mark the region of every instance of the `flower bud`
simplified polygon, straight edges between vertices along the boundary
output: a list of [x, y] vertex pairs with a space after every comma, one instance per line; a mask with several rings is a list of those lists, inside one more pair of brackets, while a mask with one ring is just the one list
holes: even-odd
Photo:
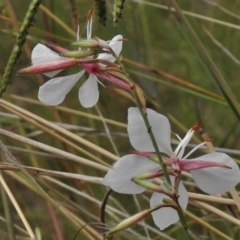
[[77, 47], [88, 48], [101, 48], [96, 40], [92, 39], [83, 39], [85, 40], [76, 41], [78, 42], [74, 42], [70, 45]]
[[68, 50], [57, 45], [53, 43], [49, 43], [48, 46], [50, 48], [55, 51], [55, 52], [60, 53], [68, 52]]
[[104, 51], [96, 50], [83, 50], [79, 51], [70, 51], [58, 54], [61, 56], [71, 58], [81, 58], [90, 56], [101, 53]]
[[107, 73], [112, 76], [127, 83], [130, 83], [129, 79], [122, 73], [118, 71], [112, 70], [114, 71], [110, 70], [110, 72], [108, 69]]
[[153, 171], [155, 172], [151, 172], [143, 173], [136, 176], [138, 177], [136, 178], [145, 180], [149, 179], [152, 179], [158, 177], [159, 177], [163, 174], [159, 171]]
[[133, 178], [132, 181], [138, 185], [143, 187], [149, 190], [154, 192], [163, 193], [169, 196], [171, 193], [166, 190], [163, 189], [159, 186], [153, 183], [146, 180], [143, 180], [143, 177], [148, 179], [157, 175], [160, 175], [157, 172], [155, 173], [147, 173], [150, 175], [144, 174], [142, 174]]
[[145, 95], [142, 89], [136, 84], [135, 85], [134, 89], [137, 97], [141, 106], [145, 111], [146, 109], [146, 104]]
[[110, 48], [109, 44], [105, 41], [99, 38], [95, 37], [95, 41], [97, 42], [99, 47], [103, 48], [110, 49]]
[[42, 63], [34, 65], [30, 67], [25, 68], [17, 72], [19, 74], [32, 74], [45, 73], [63, 69], [73, 67], [77, 65], [78, 65], [78, 63], [75, 59], [71, 58], [67, 59], [66, 59], [50, 62]]
[[105, 239], [109, 239], [110, 236], [118, 232], [126, 229], [127, 228], [131, 227], [131, 226], [145, 218], [151, 213], [152, 209], [148, 209], [143, 211], [139, 213], [138, 213], [135, 215], [124, 220], [120, 223], [114, 228], [109, 232], [106, 235]]
[[127, 92], [121, 89], [115, 88], [113, 89], [106, 89], [108, 90], [121, 96], [122, 96], [127, 99], [133, 102], [134, 103], [135, 103], [135, 99], [131, 96], [133, 95], [131, 95]]

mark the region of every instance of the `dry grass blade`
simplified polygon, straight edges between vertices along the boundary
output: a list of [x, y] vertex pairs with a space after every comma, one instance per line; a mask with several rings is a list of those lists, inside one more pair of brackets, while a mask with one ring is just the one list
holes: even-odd
[[[40, 168], [24, 166], [22, 164], [22, 168], [28, 173], [33, 175], [37, 175], [50, 176], [55, 177], [72, 179], [76, 179], [84, 181], [91, 183], [100, 184], [102, 184], [102, 178], [84, 175], [80, 174], [64, 172], [56, 171], [49, 170]], [[17, 171], [21, 171], [18, 166], [16, 166], [12, 164], [6, 163], [1, 163], [0, 161], [0, 169], [5, 170]]]
[[193, 200], [189, 203], [192, 203], [198, 207], [201, 207], [199, 208], [204, 209], [215, 214], [216, 215], [217, 215], [223, 218], [228, 221], [232, 222], [233, 223], [239, 227], [240, 227], [240, 220], [235, 218], [228, 214], [220, 210], [219, 209], [208, 204], [203, 202]]
[[13, 133], [2, 129], [0, 129], [0, 135], [3, 135], [11, 138], [16, 140], [30, 145], [37, 148], [41, 149], [50, 153], [55, 154], [62, 157], [72, 161], [74, 161], [78, 163], [83, 164], [87, 166], [92, 167], [94, 168], [105, 172], [109, 170], [109, 168], [101, 165], [97, 163], [91, 161], [66, 152], [50, 146], [33, 140], [29, 139], [19, 135]]
[[233, 240], [233, 239], [226, 235], [222, 232], [212, 226], [205, 221], [196, 216], [190, 212], [189, 211], [185, 211], [186, 216], [190, 217], [192, 219], [203, 226], [208, 229], [212, 232], [214, 233], [225, 240]]
[[12, 193], [1, 174], [0, 175], [0, 181], [6, 192], [15, 208], [26, 229], [29, 235], [32, 239], [35, 239], [35, 235], [23, 213], [20, 207], [14, 197]]
[[[67, 113], [83, 117], [99, 121], [102, 121], [102, 119], [100, 116], [96, 116], [96, 115], [84, 112], [78, 110], [72, 109], [66, 107], [60, 106], [55, 106], [56, 109]], [[42, 103], [37, 100], [32, 99], [25, 97], [15, 95], [11, 95], [10, 97], [19, 101], [21, 101], [34, 104], [35, 105], [45, 106]], [[120, 127], [125, 128], [127, 128], [127, 124], [122, 123], [111, 119], [107, 118], [104, 117], [104, 121], [108, 124], [109, 124]]]
[[224, 198], [220, 197], [212, 196], [201, 194], [194, 193], [188, 192], [188, 194], [190, 198], [191, 199], [200, 201], [216, 203], [221, 204], [232, 205], [236, 205], [236, 202], [232, 199]]
[[13, 112], [17, 115], [25, 116], [27, 121], [28, 117], [30, 119], [28, 120], [33, 120], [37, 122], [50, 129], [62, 134], [62, 135], [71, 139], [85, 146], [90, 148], [94, 151], [98, 152], [103, 155], [111, 159], [116, 161], [118, 157], [117, 156], [102, 148], [78, 136], [44, 119], [34, 114], [15, 105], [2, 99], [0, 99], [0, 106], [8, 110]]

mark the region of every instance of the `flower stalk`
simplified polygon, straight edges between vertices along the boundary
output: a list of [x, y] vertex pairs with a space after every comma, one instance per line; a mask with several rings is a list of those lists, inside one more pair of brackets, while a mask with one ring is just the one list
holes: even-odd
[[[138, 88], [137, 91], [134, 91], [135, 84], [133, 84], [132, 87], [132, 95], [135, 100], [137, 106], [141, 114], [147, 129], [153, 145], [157, 156], [158, 158], [159, 164], [160, 164], [167, 182], [171, 187], [171, 183], [169, 175], [167, 169], [166, 165], [163, 160], [162, 157], [162, 156], [159, 150], [154, 136], [151, 130], [151, 126], [148, 120], [146, 115], [145, 110], [146, 104], [145, 106], [145, 101], [143, 101], [144, 96], [143, 98], [142, 92], [141, 95]], [[131, 79], [129, 77], [124, 66], [117, 55], [115, 53], [111, 48], [110, 50], [112, 54], [116, 59], [116, 62], [120, 65], [122, 70], [126, 77], [127, 78], [128, 78], [130, 83], [132, 83]]]
[[104, 240], [106, 240], [111, 239], [114, 234], [118, 232], [122, 231], [132, 226], [138, 222], [142, 220], [151, 214], [152, 212], [157, 210], [161, 208], [169, 207], [176, 208], [176, 205], [173, 203], [163, 203], [165, 204], [160, 204], [152, 208], [148, 209], [147, 209], [128, 218], [124, 220], [111, 230], [105, 235]]
[[136, 104], [141, 114], [147, 129], [147, 131], [149, 135], [156, 153], [159, 163], [162, 169], [167, 182], [170, 186], [172, 185], [171, 182], [167, 169], [166, 165], [163, 160], [162, 156], [157, 145], [157, 143], [152, 131], [152, 129], [148, 119], [147, 116], [146, 112], [143, 110], [141, 106], [138, 98], [137, 97], [135, 92], [133, 92], [133, 95], [136, 101]]

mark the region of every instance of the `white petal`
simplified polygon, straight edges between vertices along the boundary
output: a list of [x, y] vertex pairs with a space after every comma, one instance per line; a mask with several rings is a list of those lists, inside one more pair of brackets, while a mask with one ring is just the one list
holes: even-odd
[[[37, 44], [34, 48], [32, 52], [31, 58], [32, 60], [32, 64], [35, 65], [40, 63], [44, 63], [54, 61], [65, 59], [67, 59], [58, 55], [60, 54], [58, 54], [47, 47], [45, 45], [41, 44]], [[61, 71], [63, 70], [59, 70], [55, 71], [46, 73], [43, 74], [49, 77], [52, 77]]]
[[[160, 208], [160, 209], [153, 212], [152, 211], [152, 216], [155, 224], [161, 229], [159, 230], [163, 230], [172, 224], [176, 223], [179, 219], [179, 218], [178, 214], [176, 210], [170, 207], [165, 207], [167, 208]], [[180, 181], [178, 195], [179, 193], [179, 203], [182, 209], [185, 210], [187, 206], [188, 202], [188, 194], [185, 188], [181, 182]], [[150, 200], [150, 205], [151, 207], [155, 207], [157, 205], [162, 203], [163, 198], [169, 199], [169, 197], [163, 194], [154, 192]], [[163, 184], [159, 186], [163, 187], [161, 188], [165, 188]], [[174, 179], [173, 177], [172, 177], [171, 178], [172, 183]]]
[[148, 158], [140, 156], [134, 154], [130, 154], [125, 156], [121, 158], [114, 164], [113, 169], [112, 169], [107, 173], [102, 181], [104, 185], [108, 186], [114, 190], [115, 191], [120, 193], [131, 194], [136, 194], [141, 193], [146, 189], [142, 187], [131, 181], [132, 178], [139, 174], [152, 171], [156, 171], [160, 169], [159, 164], [156, 163], [149, 160]]
[[38, 97], [40, 101], [47, 105], [54, 106], [60, 104], [64, 99], [66, 95], [72, 88], [85, 72], [84, 70], [83, 70], [78, 73], [73, 75], [71, 75], [62, 77], [54, 78], [50, 80], [40, 87], [39, 90]]
[[109, 45], [114, 52], [118, 57], [122, 49], [123, 37], [122, 35], [118, 35], [116, 36], [110, 41]]
[[230, 169], [223, 168], [217, 167], [213, 167], [201, 169], [190, 171], [192, 175], [194, 180], [199, 188], [203, 191], [210, 194], [220, 194], [228, 191], [235, 187], [236, 184], [240, 182], [240, 173], [238, 165], [237, 165], [233, 159], [232, 159], [227, 155], [223, 153], [211, 153], [202, 156], [195, 159], [193, 160], [200, 160], [216, 162], [224, 164], [232, 168]]
[[[155, 152], [153, 145], [148, 133], [148, 130], [145, 125], [142, 117], [138, 109], [132, 107], [128, 109], [128, 132], [131, 144], [136, 150], [148, 152]], [[155, 137], [160, 152], [164, 152], [170, 156], [172, 155], [172, 151], [170, 143], [170, 135], [171, 131], [170, 126], [168, 119], [164, 116], [150, 109], [147, 109], [147, 116], [151, 126], [151, 129]]]
[[[119, 56], [120, 53], [122, 49], [122, 41], [123, 37], [122, 35], [118, 35], [116, 36], [109, 42], [109, 46], [110, 46], [117, 56]], [[114, 57], [110, 54], [105, 53], [101, 53], [100, 55], [99, 53], [98, 59], [102, 59], [107, 60], [111, 62], [114, 62], [115, 61], [115, 57]]]
[[90, 73], [88, 78], [80, 88], [79, 91], [79, 100], [82, 106], [86, 108], [88, 108], [94, 106], [97, 102], [99, 98], [98, 84], [98, 80], [96, 76]]

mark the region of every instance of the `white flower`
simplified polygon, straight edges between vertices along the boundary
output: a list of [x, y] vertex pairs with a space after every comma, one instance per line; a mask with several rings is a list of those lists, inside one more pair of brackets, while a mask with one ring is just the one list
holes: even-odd
[[[234, 187], [240, 180], [240, 173], [238, 165], [227, 155], [223, 153], [210, 153], [194, 159], [186, 159], [183, 156], [185, 148], [194, 133], [194, 129], [190, 129], [183, 140], [180, 143], [173, 153], [170, 140], [171, 132], [170, 123], [166, 117], [150, 109], [147, 109], [147, 116], [150, 123], [151, 129], [156, 140], [160, 152], [169, 157], [163, 157], [168, 162], [173, 164], [181, 170], [185, 170], [190, 171], [198, 187], [203, 191], [210, 194], [223, 193]], [[128, 113], [128, 132], [131, 144], [141, 155], [133, 154], [127, 155], [119, 159], [110, 171], [106, 175], [103, 180], [103, 184], [110, 187], [116, 192], [130, 194], [137, 194], [142, 192], [146, 189], [132, 181], [133, 178], [140, 174], [162, 170], [159, 164], [148, 159], [146, 156], [151, 156], [155, 151], [149, 136], [148, 130], [145, 125], [142, 116], [137, 108], [129, 108]], [[162, 208], [152, 213], [153, 217], [155, 223], [161, 230], [174, 223], [179, 219], [177, 212], [171, 208]], [[180, 183], [178, 192], [179, 196], [179, 204], [185, 211], [188, 201], [188, 195], [184, 186]], [[150, 202], [151, 207], [162, 203], [162, 199], [168, 197], [160, 193], [153, 193]]]
[[[157, 142], [158, 147], [161, 152], [169, 156], [169, 160], [178, 160], [178, 164], [181, 170], [188, 170], [192, 175], [194, 180], [199, 188], [203, 191], [210, 194], [220, 194], [230, 190], [240, 181], [240, 173], [238, 165], [227, 155], [223, 153], [210, 153], [194, 159], [185, 159], [189, 156], [183, 156], [185, 148], [194, 133], [194, 129], [190, 129], [183, 140], [179, 144], [174, 152], [172, 151], [170, 139], [171, 133], [170, 123], [166, 117], [150, 109], [147, 109], [147, 116], [150, 123], [153, 134]], [[156, 152], [153, 146], [139, 110], [136, 108], [129, 108], [128, 115], [128, 132], [131, 144], [136, 150], [144, 152]], [[230, 168], [217, 167], [217, 165], [227, 166]], [[150, 171], [150, 168], [145, 170]]]
[[[191, 129], [180, 143], [174, 152], [172, 151], [170, 139], [171, 132], [169, 120], [164, 116], [150, 109], [147, 109], [147, 116], [151, 126], [151, 129], [156, 140], [159, 150], [163, 153], [169, 156], [168, 161], [172, 163], [176, 163], [181, 170], [186, 170], [190, 171], [198, 187], [203, 191], [210, 194], [220, 194], [230, 190], [232, 188], [240, 181], [240, 173], [238, 165], [227, 155], [223, 153], [210, 153], [194, 159], [186, 159], [183, 156], [186, 145], [190, 140], [195, 130]], [[104, 179], [104, 184], [111, 187], [115, 191], [125, 193], [134, 194], [143, 192], [144, 188], [139, 186], [130, 180], [135, 176], [142, 173], [160, 170], [160, 165], [151, 161], [146, 157], [132, 154], [120, 158], [113, 168], [113, 169], [108, 172]], [[155, 151], [149, 136], [148, 132], [138, 108], [129, 108], [128, 113], [128, 132], [131, 144], [138, 151], [150, 153]], [[124, 190], [121, 186], [121, 179], [124, 178]], [[230, 168], [217, 167], [215, 166], [221, 165], [221, 164]], [[120, 175], [125, 172], [124, 176]]]
[[[139, 174], [151, 171], [155, 171], [159, 170], [159, 164], [151, 161], [145, 157], [133, 154], [127, 155], [119, 159], [115, 164], [113, 169], [109, 171], [102, 181], [104, 185], [111, 187], [115, 191], [120, 193], [133, 194], [137, 194], [143, 192], [145, 188], [134, 183], [131, 179]], [[176, 210], [170, 207], [165, 207], [157, 210], [152, 213], [153, 218], [156, 225], [162, 230], [171, 225], [175, 223], [179, 220], [178, 214]], [[186, 189], [180, 181], [178, 192], [179, 198], [179, 203], [182, 209], [185, 210], [187, 206], [188, 202], [188, 195]], [[163, 199], [169, 199], [169, 197], [164, 194], [155, 192], [152, 195], [150, 199], [150, 206], [153, 207], [159, 204], [161, 204]], [[164, 185], [162, 184], [158, 187], [165, 189]], [[174, 177], [171, 177], [172, 184], [174, 181]]]
[[[104, 79], [112, 81], [108, 79], [101, 73], [96, 71], [102, 66], [97, 63], [93, 64], [83, 64], [82, 66], [84, 69], [77, 73], [72, 75], [60, 77], [53, 78], [40, 87], [38, 97], [40, 101], [47, 105], [55, 106], [61, 103], [64, 99], [66, 95], [78, 81], [82, 77], [85, 72], [89, 72], [89, 77], [85, 82], [79, 89], [78, 97], [80, 102], [82, 106], [87, 108], [94, 106], [97, 102], [99, 98], [98, 84], [98, 80], [97, 76], [103, 77]], [[45, 46], [41, 44], [37, 44], [32, 53], [32, 61], [33, 65], [54, 61], [62, 60], [67, 58], [59, 56], [59, 54], [53, 51]], [[118, 57], [120, 53], [122, 48], [122, 35], [117, 35], [109, 43], [109, 45]], [[111, 54], [101, 53], [97, 59], [101, 59], [110, 61], [114, 63], [115, 59]], [[53, 77], [62, 70], [58, 70], [53, 72], [43, 73], [49, 77]]]

